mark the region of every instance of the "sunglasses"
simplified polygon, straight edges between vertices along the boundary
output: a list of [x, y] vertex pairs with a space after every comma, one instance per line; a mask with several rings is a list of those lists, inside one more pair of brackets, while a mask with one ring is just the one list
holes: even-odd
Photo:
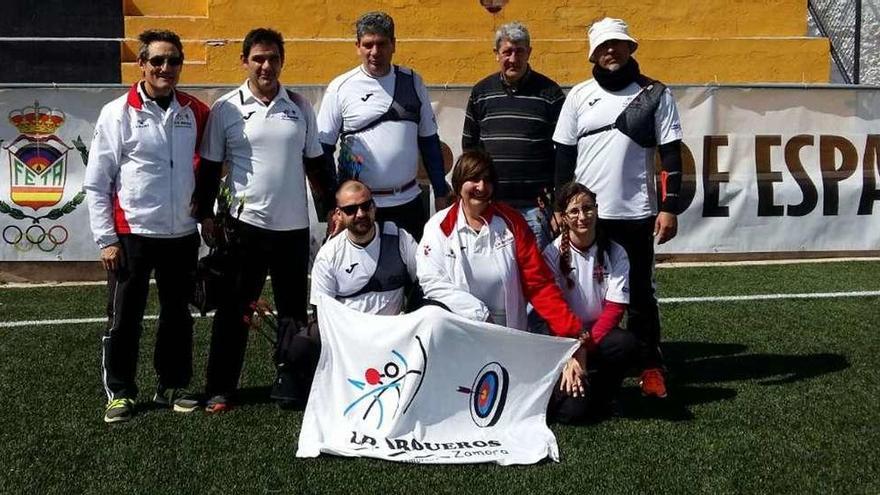
[[359, 209], [365, 212], [365, 213], [370, 211], [374, 205], [373, 199], [370, 199], [362, 203], [337, 207], [346, 215], [351, 216], [356, 214]]
[[169, 66], [174, 67], [180, 66], [183, 62], [183, 56], [155, 56], [148, 59], [147, 60], [151, 66], [158, 68], [163, 66], [167, 63]]

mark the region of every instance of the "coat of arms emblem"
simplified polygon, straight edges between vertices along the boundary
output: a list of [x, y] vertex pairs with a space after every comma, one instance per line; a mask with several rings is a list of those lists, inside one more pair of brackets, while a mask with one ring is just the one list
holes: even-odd
[[[68, 240], [68, 231], [63, 225], [57, 224], [50, 227], [42, 224], [40, 220], [56, 220], [73, 211], [85, 198], [82, 190], [60, 207], [53, 208], [40, 216], [38, 210], [55, 206], [63, 199], [68, 167], [68, 152], [75, 148], [80, 152], [83, 164], [87, 164], [87, 151], [80, 137], [73, 142], [74, 147], [69, 146], [56, 135], [57, 130], [64, 124], [66, 117], [63, 111], [42, 106], [36, 100], [33, 105], [11, 111], [8, 115], [8, 121], [21, 133], [10, 143], [2, 147], [8, 157], [10, 184], [9, 196], [15, 207], [0, 200], [0, 212], [18, 220], [31, 220], [29, 226], [7, 225], [1, 234], [5, 243], [24, 251], [37, 247], [42, 251], [51, 252]], [[21, 208], [33, 210], [32, 215]]]

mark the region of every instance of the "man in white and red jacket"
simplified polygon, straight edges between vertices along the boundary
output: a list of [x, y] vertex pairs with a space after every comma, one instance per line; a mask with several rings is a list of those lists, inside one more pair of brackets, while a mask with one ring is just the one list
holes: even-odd
[[141, 43], [138, 60], [144, 76], [127, 93], [104, 106], [97, 121], [84, 182], [93, 236], [101, 251], [101, 260], [108, 273], [108, 326], [102, 341], [102, 376], [108, 400], [103, 419], [109, 423], [127, 421], [133, 415], [138, 389], [135, 380], [139, 341], [151, 274], [154, 270], [160, 305], [154, 360], [158, 383], [154, 401], [180, 412], [194, 411], [199, 403], [186, 389], [192, 376], [192, 320], [188, 306], [194, 278], [200, 241], [196, 221], [190, 212], [199, 158], [197, 152], [208, 111], [204, 104], [192, 96], [175, 90], [183, 62], [182, 45], [178, 36], [171, 31], [149, 30], [138, 36]]

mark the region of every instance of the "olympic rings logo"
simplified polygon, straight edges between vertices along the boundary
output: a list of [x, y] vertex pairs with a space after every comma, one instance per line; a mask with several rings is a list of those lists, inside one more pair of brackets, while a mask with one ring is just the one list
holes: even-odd
[[69, 232], [63, 225], [57, 225], [53, 226], [47, 230], [40, 224], [34, 224], [23, 230], [19, 227], [15, 225], [10, 225], [4, 228], [2, 232], [2, 238], [5, 243], [11, 245], [17, 250], [21, 252], [27, 252], [31, 250], [35, 247], [44, 252], [52, 252], [59, 246], [65, 243], [69, 237]]

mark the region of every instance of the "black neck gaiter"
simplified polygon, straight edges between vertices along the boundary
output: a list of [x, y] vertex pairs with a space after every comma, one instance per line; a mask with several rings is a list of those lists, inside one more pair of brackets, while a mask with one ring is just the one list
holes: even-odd
[[613, 72], [603, 68], [596, 64], [594, 65], [592, 70], [593, 76], [601, 87], [606, 90], [614, 92], [619, 91], [625, 88], [630, 84], [636, 81], [636, 78], [640, 75], [640, 71], [638, 63], [634, 58], [630, 58], [628, 62], [618, 70]]

